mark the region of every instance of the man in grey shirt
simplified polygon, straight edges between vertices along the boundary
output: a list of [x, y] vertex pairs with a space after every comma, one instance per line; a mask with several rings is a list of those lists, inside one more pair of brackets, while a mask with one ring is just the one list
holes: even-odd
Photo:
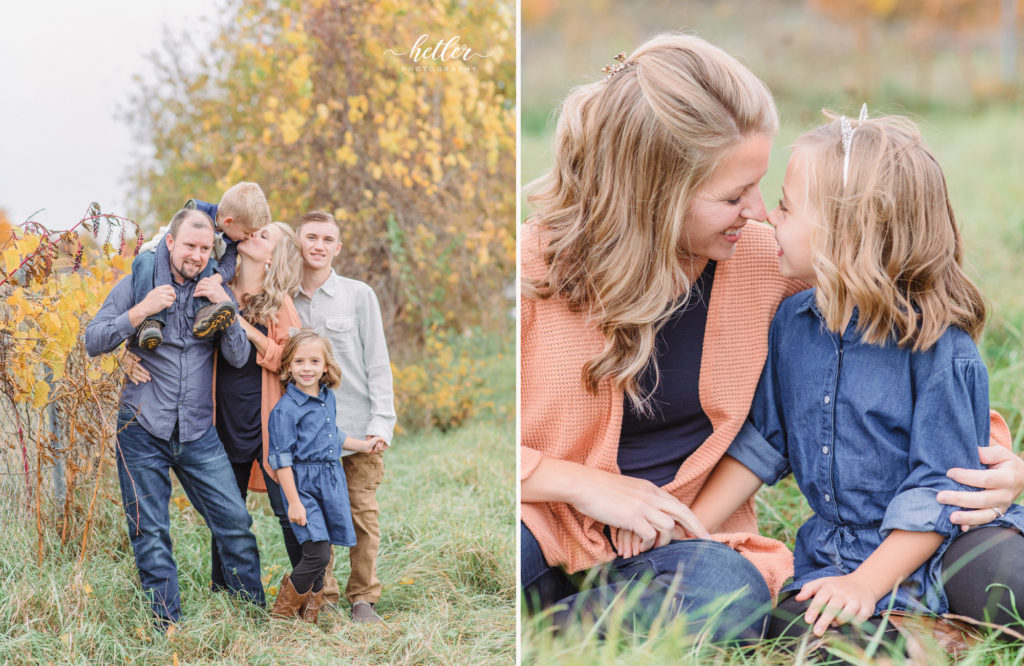
[[218, 302], [231, 298], [223, 287], [213, 279], [195, 280], [207, 264], [214, 241], [213, 221], [201, 211], [181, 210], [172, 218], [166, 240], [171, 262], [172, 284], [155, 287], [141, 302], [134, 302], [130, 274], [117, 283], [86, 330], [86, 351], [92, 356], [112, 351], [131, 336], [144, 318], [165, 310], [167, 318], [163, 344], [149, 351], [130, 343], [129, 349], [142, 360], [152, 380], [136, 384], [127, 382], [121, 395], [117, 425], [117, 467], [124, 510], [142, 587], [150, 598], [159, 627], [168, 628], [180, 619], [180, 596], [176, 565], [171, 550], [169, 507], [171, 485], [168, 470], [173, 469], [192, 505], [204, 517], [218, 544], [228, 587], [236, 594], [261, 606], [265, 604], [257, 546], [246, 507], [238, 493], [233, 472], [213, 424], [212, 397], [213, 354], [216, 346], [229, 364], [239, 367], [249, 358], [249, 342], [237, 321], [219, 336], [202, 339], [193, 336], [194, 296], [204, 296]]
[[[298, 235], [303, 261], [301, 289], [293, 299], [302, 324], [327, 336], [342, 371], [342, 384], [335, 391], [338, 427], [351, 435], [390, 444], [396, 420], [393, 395], [393, 381], [378, 299], [370, 286], [365, 283], [336, 275], [331, 266], [341, 248], [339, 223], [328, 213], [313, 211], [300, 219]], [[346, 588], [346, 596], [352, 605], [353, 619], [358, 622], [380, 622], [374, 607], [381, 595], [381, 585], [376, 574], [376, 562], [380, 541], [379, 508], [375, 493], [383, 477], [383, 456], [380, 452], [347, 454], [343, 459], [357, 544], [350, 549], [351, 572]], [[325, 602], [336, 605], [340, 596], [330, 565], [325, 576]]]

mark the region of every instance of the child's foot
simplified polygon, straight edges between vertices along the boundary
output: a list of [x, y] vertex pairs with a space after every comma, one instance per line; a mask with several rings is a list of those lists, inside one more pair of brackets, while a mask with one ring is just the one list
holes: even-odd
[[233, 301], [225, 301], [220, 303], [206, 305], [197, 312], [193, 327], [193, 333], [196, 337], [205, 338], [228, 328], [236, 320], [237, 309]]
[[162, 333], [163, 325], [160, 321], [153, 319], [147, 319], [139, 326], [138, 333], [138, 346], [143, 349], [147, 350], [151, 350], [161, 345], [163, 341], [163, 337]]
[[352, 604], [352, 612], [353, 620], [358, 623], [377, 623], [383, 621], [375, 611], [374, 604], [363, 601], [357, 601]]

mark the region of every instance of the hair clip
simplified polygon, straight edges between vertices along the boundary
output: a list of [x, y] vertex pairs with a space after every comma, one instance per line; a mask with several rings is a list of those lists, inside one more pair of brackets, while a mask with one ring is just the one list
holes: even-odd
[[614, 66], [606, 65], [601, 71], [607, 74], [606, 79], [607, 80], [624, 69], [628, 66], [634, 64], [635, 61], [628, 61], [625, 52], [621, 52], [613, 58], [620, 64]]
[[868, 109], [865, 102], [861, 108], [858, 120], [858, 127], [853, 129], [848, 119], [844, 116], [841, 117], [841, 135], [843, 154], [843, 186], [845, 190], [847, 184], [849, 167], [849, 159], [853, 136], [860, 124], [868, 120]]

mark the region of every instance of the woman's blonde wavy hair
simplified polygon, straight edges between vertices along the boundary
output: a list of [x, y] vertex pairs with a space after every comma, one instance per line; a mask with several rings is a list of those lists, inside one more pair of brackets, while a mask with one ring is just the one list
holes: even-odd
[[961, 327], [977, 340], [983, 330], [986, 309], [981, 292], [963, 272], [963, 244], [950, 202], [943, 172], [912, 121], [898, 116], [885, 116], [859, 123], [850, 121], [855, 129], [850, 150], [848, 179], [844, 188], [840, 119], [804, 134], [793, 144], [794, 154], [807, 162], [807, 210], [819, 220], [814, 233], [814, 269], [818, 283], [817, 304], [829, 329], [838, 332], [850, 308], [858, 306], [858, 327], [865, 342], [881, 344], [892, 335], [899, 345], [919, 352], [934, 345], [950, 325]]
[[563, 297], [573, 310], [586, 312], [606, 338], [605, 349], [583, 367], [582, 383], [593, 394], [601, 380], [610, 377], [641, 413], [650, 413], [649, 396], [641, 394], [636, 378], [652, 359], [656, 333], [691, 287], [687, 272], [699, 259], [686, 254], [689, 212], [697, 192], [710, 179], [722, 154], [754, 134], [774, 134], [778, 127], [777, 113], [769, 90], [751, 71], [720, 49], [695, 36], [663, 33], [640, 46], [610, 78], [575, 88], [562, 104], [555, 137], [555, 166], [529, 187], [534, 191], [530, 198], [547, 244], [543, 257], [548, 270], [541, 280], [523, 280], [523, 295], [534, 298]]
[[265, 326], [276, 317], [286, 297], [290, 297], [297, 290], [301, 277], [300, 271], [302, 263], [301, 254], [295, 233], [290, 226], [282, 222], [271, 223], [282, 232], [282, 236], [275, 246], [259, 292], [243, 297], [240, 305], [245, 319], [252, 324], [258, 323]]

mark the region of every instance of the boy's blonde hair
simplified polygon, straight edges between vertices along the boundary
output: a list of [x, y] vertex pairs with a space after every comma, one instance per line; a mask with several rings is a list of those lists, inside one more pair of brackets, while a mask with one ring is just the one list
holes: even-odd
[[246, 229], [250, 231], [257, 231], [273, 221], [266, 197], [258, 184], [251, 182], [241, 182], [232, 186], [225, 191], [218, 206], [218, 215], [232, 218]]
[[265, 274], [260, 291], [246, 298], [240, 304], [244, 311], [244, 318], [251, 323], [259, 323], [265, 326], [276, 317], [285, 300], [297, 291], [301, 276], [302, 260], [295, 233], [290, 226], [282, 222], [270, 223], [281, 231], [282, 236], [273, 249], [269, 265]]
[[950, 325], [961, 327], [977, 340], [982, 331], [987, 310], [980, 291], [963, 272], [963, 245], [951, 206], [943, 172], [914, 123], [904, 117], [886, 116], [861, 122], [850, 121], [855, 129], [850, 150], [847, 184], [843, 186], [843, 156], [840, 119], [801, 135], [793, 145], [794, 154], [807, 161], [807, 210], [819, 220], [814, 236], [814, 270], [818, 284], [817, 303], [830, 330], [838, 331], [853, 304], [859, 308], [858, 328], [864, 341], [880, 345], [892, 335], [900, 346], [919, 351], [933, 346]]
[[542, 280], [523, 280], [524, 295], [536, 298], [562, 297], [573, 310], [586, 312], [606, 337], [606, 350], [583, 366], [583, 386], [594, 394], [600, 380], [610, 377], [640, 411], [650, 413], [649, 396], [641, 395], [636, 379], [652, 358], [656, 333], [691, 288], [686, 272], [700, 259], [686, 255], [690, 211], [697, 192], [708, 182], [724, 152], [756, 134], [774, 134], [778, 127], [777, 111], [768, 88], [746, 67], [720, 49], [695, 36], [662, 33], [643, 44], [608, 78], [574, 89], [562, 105], [555, 138], [555, 167], [530, 186], [535, 192], [530, 198], [547, 244], [543, 257], [548, 269]]
[[302, 328], [292, 334], [284, 347], [280, 363], [280, 380], [283, 389], [287, 389], [287, 385], [293, 380], [288, 368], [299, 346], [312, 340], [318, 340], [323, 350], [325, 362], [324, 373], [320, 379], [319, 384], [332, 389], [337, 388], [341, 382], [341, 369], [334, 357], [332, 347], [327, 338], [308, 328]]

